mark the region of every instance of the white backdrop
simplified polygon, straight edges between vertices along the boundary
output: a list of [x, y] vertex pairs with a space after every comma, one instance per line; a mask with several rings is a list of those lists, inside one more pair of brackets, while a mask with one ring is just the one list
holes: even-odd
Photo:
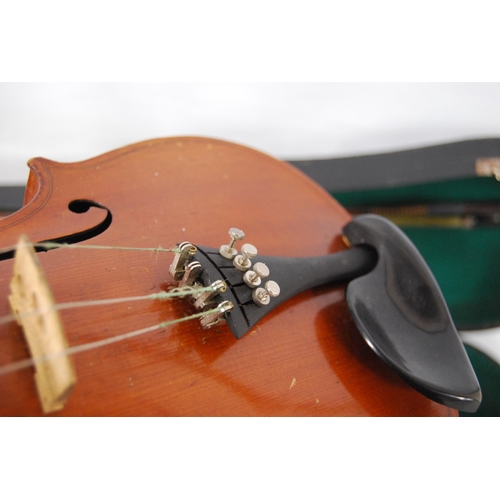
[[[241, 80], [259, 78], [313, 80], [365, 79], [386, 80], [498, 80], [498, 7], [490, 0], [471, 3], [444, 1], [395, 2], [254, 1], [126, 2], [92, 1], [82, 4], [50, 0], [45, 2], [6, 2], [2, 4], [0, 80], [50, 79], [67, 80], [104, 79], [171, 78]], [[493, 427], [487, 440], [478, 439], [477, 425], [464, 439], [464, 426], [474, 418], [439, 424], [432, 419], [408, 420], [403, 432], [391, 419], [364, 419], [369, 431], [329, 419], [313, 422], [288, 419], [258, 421], [258, 433], [248, 420], [223, 421], [215, 433], [212, 427], [194, 428], [192, 420], [178, 432], [177, 422], [147, 422], [157, 432], [130, 432], [130, 421], [93, 419], [92, 432], [82, 432], [82, 420], [45, 420], [45, 427], [30, 434], [25, 420], [15, 432], [2, 433], [14, 443], [4, 455], [7, 492], [11, 483], [14, 498], [31, 487], [37, 496], [57, 464], [59, 496], [52, 487], [51, 495], [61, 499], [77, 489], [82, 494], [131, 497], [168, 495], [184, 499], [197, 485], [203, 495], [216, 490], [218, 498], [248, 497], [305, 496], [322, 499], [345, 490], [366, 497], [382, 487], [386, 498], [398, 498], [410, 482], [415, 496], [425, 496], [431, 483], [434, 492], [470, 494], [497, 491], [495, 461], [484, 459], [480, 445], [499, 448]], [[0, 184], [23, 184], [27, 176], [26, 159], [40, 155], [56, 161], [79, 161], [140, 140], [164, 136], [194, 134], [236, 141], [283, 158], [307, 158], [385, 151], [477, 137], [500, 136], [500, 90], [498, 84], [362, 85], [198, 85], [0, 84]], [[456, 477], [456, 471], [481, 481], [442, 481], [443, 477]], [[43, 450], [45, 461], [40, 461], [34, 450]], [[425, 434], [416, 433], [425, 422]], [[82, 483], [81, 470], [89, 472]]]
[[[491, 0], [468, 3], [448, 0], [408, 2], [362, 0], [354, 2], [255, 0], [250, 3], [225, 0], [180, 2], [149, 0], [139, 2], [89, 1], [83, 4], [51, 0], [36, 3], [30, 1], [2, 2], [0, 81], [39, 80], [166, 80], [179, 79], [212, 81], [287, 80], [310, 81], [346, 80], [405, 81], [446, 80], [498, 81], [498, 8]], [[65, 498], [77, 488], [80, 497], [101, 493], [100, 497], [192, 497], [217, 492], [218, 499], [233, 498], [235, 490], [243, 498], [297, 496], [321, 499], [347, 491], [363, 498], [382, 488], [387, 499], [399, 498], [409, 483], [414, 497], [425, 497], [431, 483], [434, 493], [476, 495], [498, 490], [496, 464], [485, 451], [499, 448], [496, 427], [481, 439], [487, 420], [473, 426], [474, 419], [419, 419], [323, 419], [223, 419], [169, 420], [111, 419], [21, 420], [2, 420], [3, 489], [9, 498], [39, 495], [57, 465], [58, 490], [50, 489], [53, 499]], [[38, 155], [57, 161], [79, 161], [137, 141], [162, 136], [195, 134], [235, 141], [283, 158], [308, 158], [385, 151], [478, 137], [500, 136], [500, 90], [497, 84], [370, 85], [328, 84], [196, 85], [0, 84], [0, 184], [23, 184], [27, 176], [26, 160]], [[456, 471], [481, 481], [443, 481], [444, 477], [456, 478]]]
[[57, 161], [79, 161], [134, 142], [158, 137], [184, 135], [202, 135], [238, 142], [258, 149], [280, 158], [303, 159], [388, 151], [472, 138], [500, 136], [500, 84], [368, 84], [323, 83], [317, 84], [184, 84], [180, 83], [130, 84], [29, 84], [3, 83], [0, 87], [0, 184], [24, 183], [27, 176], [26, 160], [35, 156], [41, 156]]

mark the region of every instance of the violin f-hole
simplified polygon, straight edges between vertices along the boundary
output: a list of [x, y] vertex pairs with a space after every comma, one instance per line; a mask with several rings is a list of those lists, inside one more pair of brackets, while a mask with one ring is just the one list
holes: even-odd
[[[68, 203], [68, 210], [76, 214], [82, 214], [88, 212], [91, 207], [106, 211], [106, 216], [97, 224], [93, 226], [72, 234], [60, 235], [34, 242], [35, 250], [37, 252], [53, 250], [49, 248], [37, 247], [35, 243], [48, 243], [73, 244], [85, 241], [95, 237], [103, 233], [110, 227], [113, 218], [110, 210], [106, 207], [94, 201], [85, 199], [75, 199]], [[14, 258], [14, 251], [10, 250], [0, 254], [0, 261]]]
[[95, 226], [86, 230], [71, 235], [63, 236], [58, 238], [47, 240], [51, 242], [73, 244], [88, 240], [101, 234], [109, 228], [112, 222], [112, 214], [110, 210], [104, 206], [90, 200], [79, 199], [71, 201], [68, 205], [68, 209], [74, 213], [79, 214], [86, 213], [92, 206], [106, 211], [107, 215], [103, 221]]

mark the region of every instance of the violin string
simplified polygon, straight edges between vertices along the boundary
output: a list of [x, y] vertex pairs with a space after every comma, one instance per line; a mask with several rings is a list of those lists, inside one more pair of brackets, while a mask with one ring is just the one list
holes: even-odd
[[160, 329], [163, 329], [178, 323], [196, 319], [206, 315], [211, 314], [218, 310], [221, 310], [220, 305], [216, 308], [173, 320], [161, 322], [153, 326], [147, 327], [97, 341], [70, 347], [62, 351], [57, 352], [8, 364], [0, 367], [0, 376], [25, 369], [39, 363], [44, 362], [62, 356], [66, 356], [106, 346], [107, 345], [128, 339]]
[[[109, 344], [141, 335], [156, 330], [165, 328], [178, 323], [202, 317], [220, 310], [220, 305], [216, 308], [173, 320], [162, 322], [155, 325], [101, 340], [67, 348], [62, 351], [16, 362], [0, 367], [0, 375], [15, 372], [56, 357], [69, 355], [105, 346]], [[0, 319], [0, 325], [14, 321], [25, 316], [42, 314], [53, 309], [60, 310], [83, 307], [109, 305], [131, 301], [146, 300], [167, 300], [171, 298], [197, 294], [207, 291], [213, 291], [213, 287], [193, 287], [187, 286], [173, 289], [169, 292], [160, 292], [143, 296], [137, 296], [95, 300], [60, 303], [48, 308], [35, 309], [17, 315], [11, 314]], [[152, 252], [179, 252], [179, 248], [165, 249], [160, 246], [155, 248], [121, 247], [94, 245], [85, 245], [62, 243], [45, 242], [31, 244], [35, 247], [48, 249], [61, 248], [72, 248], [147, 251]], [[16, 250], [20, 244], [0, 250], [0, 254]]]
[[56, 304], [52, 307], [33, 309], [24, 313], [12, 314], [0, 318], [0, 325], [6, 324], [28, 316], [44, 314], [53, 310], [62, 310], [95, 306], [112, 305], [131, 301], [152, 300], [168, 300], [172, 298], [183, 297], [200, 293], [213, 291], [213, 286], [203, 287], [193, 287], [187, 286], [185, 287], [175, 288], [168, 292], [164, 291], [152, 294], [138, 296], [134, 296], [106, 299], [101, 299], [82, 301], [69, 302]]
[[[94, 245], [47, 242], [40, 242], [38, 243], [32, 243], [33, 247], [41, 248], [47, 250], [59, 248], [85, 249], [108, 250], [138, 251], [161, 252], [170, 252], [179, 253], [178, 247], [170, 248], [164, 248], [160, 246], [156, 247], [132, 247], [116, 246]], [[18, 244], [0, 249], [0, 254], [14, 251], [18, 248]]]

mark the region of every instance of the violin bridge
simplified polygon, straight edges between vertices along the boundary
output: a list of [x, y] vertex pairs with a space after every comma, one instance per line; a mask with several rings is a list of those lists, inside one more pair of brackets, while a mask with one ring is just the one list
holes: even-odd
[[35, 373], [34, 377], [39, 399], [44, 413], [54, 412], [63, 408], [76, 382], [76, 372], [72, 361], [68, 355], [64, 354], [68, 347], [67, 341], [59, 315], [55, 307], [55, 303], [51, 292], [38, 259], [31, 243], [27, 237], [23, 235], [19, 239], [14, 262], [14, 274], [10, 284], [11, 292], [9, 299], [13, 311], [19, 324], [22, 329], [35, 365]]

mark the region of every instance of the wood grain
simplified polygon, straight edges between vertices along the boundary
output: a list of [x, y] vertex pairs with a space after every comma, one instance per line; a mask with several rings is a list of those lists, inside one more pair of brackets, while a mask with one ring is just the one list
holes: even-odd
[[[256, 416], [376, 416], [404, 415], [451, 416], [457, 413], [422, 396], [406, 384], [381, 361], [363, 341], [351, 319], [346, 306], [343, 287], [327, 286], [305, 292], [274, 310], [240, 341], [235, 339], [225, 324], [205, 331], [195, 322], [186, 322], [127, 341], [73, 356], [78, 382], [64, 409], [55, 415]], [[183, 137], [141, 142], [80, 163], [62, 164], [38, 158], [30, 160], [31, 171], [26, 206], [20, 211], [0, 221], [0, 247], [13, 246], [22, 232], [33, 241], [50, 240], [95, 227], [105, 220], [108, 208], [112, 215], [112, 225], [86, 243], [141, 247], [170, 247], [181, 241], [216, 247], [228, 242], [227, 229], [237, 226], [246, 232], [245, 242], [254, 244], [262, 254], [289, 256], [321, 255], [345, 249], [340, 230], [351, 219], [347, 212], [315, 183], [289, 165], [257, 151], [227, 142], [203, 138]], [[173, 254], [77, 249], [58, 249], [38, 254], [57, 302], [110, 298], [154, 293], [173, 284], [168, 271]], [[190, 306], [181, 300], [159, 303], [140, 303], [61, 311], [68, 341], [72, 346], [120, 334], [192, 313]], [[0, 377], [0, 415], [42, 415], [29, 369]], [[17, 324], [0, 325], [0, 366], [28, 357], [27, 347]], [[0, 317], [8, 314], [8, 287], [12, 274], [12, 259], [0, 261]], [[97, 204], [84, 213], [71, 212], [67, 205], [76, 200], [87, 200]]]

